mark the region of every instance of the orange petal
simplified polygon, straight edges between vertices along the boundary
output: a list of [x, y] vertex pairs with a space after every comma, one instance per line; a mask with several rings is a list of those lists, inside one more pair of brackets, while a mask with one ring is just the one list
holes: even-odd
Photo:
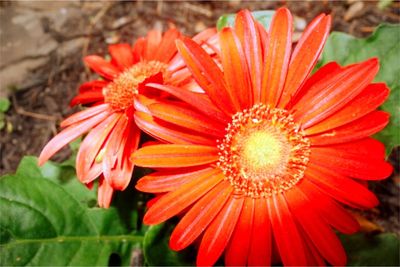
[[132, 47], [128, 44], [112, 44], [114, 45], [109, 45], [109, 47], [108, 48], [111, 56], [116, 63], [120, 70], [123, 71], [128, 68], [132, 66], [134, 64], [134, 60], [132, 51]]
[[79, 90], [80, 95], [82, 93], [84, 93], [90, 91], [96, 91], [103, 90], [101, 89], [109, 84], [109, 82], [108, 81], [100, 80], [94, 80], [92, 81], [86, 82], [80, 85]]
[[351, 179], [341, 175], [336, 172], [316, 165], [309, 162], [308, 167], [305, 173], [305, 177], [310, 180], [326, 193], [337, 200], [353, 207], [362, 208], [372, 208], [376, 206], [379, 202], [375, 195], [364, 186], [356, 182]]
[[289, 10], [285, 8], [280, 8], [275, 13], [272, 20], [269, 33], [270, 35], [264, 63], [264, 67], [261, 96], [261, 102], [269, 105], [275, 107], [281, 95], [284, 85], [290, 58], [292, 42], [291, 43], [292, 29], [292, 17]]
[[305, 254], [305, 248], [301, 237], [285, 199], [283, 195], [279, 194], [276, 194], [267, 199], [269, 214], [276, 243], [279, 250], [279, 254], [285, 266], [307, 266], [307, 260]]
[[235, 26], [235, 31], [241, 42], [243, 51], [245, 55], [250, 75], [252, 86], [253, 100], [249, 100], [249, 104], [256, 103], [260, 102], [261, 86], [262, 57], [262, 44], [260, 34], [258, 27], [251, 14], [248, 10], [242, 10], [236, 15]]
[[304, 82], [314, 67], [321, 53], [329, 32], [331, 24], [331, 17], [324, 14], [322, 14], [313, 20], [305, 30], [297, 44], [291, 56], [291, 58], [283, 92], [278, 107], [285, 107], [292, 97]]
[[110, 63], [106, 61], [101, 57], [96, 55], [92, 55], [84, 57], [84, 61], [90, 68], [103, 77], [109, 80], [112, 80], [118, 76], [120, 72], [119, 69]]
[[251, 236], [253, 225], [253, 221], [255, 216], [254, 209], [255, 199], [250, 197], [246, 197], [243, 204], [242, 210], [229, 243], [225, 252], [225, 266], [244, 266], [246, 265], [251, 242], [252, 236]]
[[138, 181], [136, 185], [136, 189], [144, 192], [155, 193], [167, 192], [172, 191], [177, 189], [181, 186], [196, 179], [200, 175], [207, 173], [212, 169], [210, 168], [189, 168], [180, 168], [177, 170], [166, 170], [155, 172], [143, 177]]
[[342, 266], [346, 265], [346, 254], [337, 236], [333, 232], [331, 228], [317, 215], [313, 206], [314, 202], [312, 202], [296, 187], [294, 187], [290, 190], [285, 192], [286, 198], [291, 211], [302, 226], [305, 232], [310, 238], [319, 252], [328, 262], [334, 266]]
[[225, 82], [236, 111], [240, 111], [244, 109], [252, 106], [252, 100], [253, 98], [247, 64], [243, 51], [242, 46], [238, 38], [231, 28], [225, 27], [219, 32], [219, 37], [221, 48], [221, 56], [224, 73]]
[[71, 107], [76, 105], [79, 104], [87, 104], [104, 100], [104, 96], [101, 89], [97, 91], [88, 91], [84, 93], [81, 93], [75, 97], [71, 100], [70, 105]]
[[225, 204], [223, 208], [207, 229], [205, 232], [201, 242], [197, 257], [197, 266], [212, 266], [218, 259], [224, 250], [228, 243], [234, 229], [237, 223], [242, 207], [245, 198], [237, 197], [232, 195]]
[[102, 177], [99, 182], [98, 193], [98, 205], [102, 208], [109, 208], [112, 198], [114, 190], [113, 189]]
[[220, 170], [216, 169], [212, 169], [207, 172], [199, 174], [190, 182], [183, 185], [178, 189], [168, 193], [163, 196], [149, 208], [143, 219], [145, 224], [151, 225], [160, 223], [174, 216], [195, 202], [219, 183], [223, 180], [224, 177]]
[[305, 130], [305, 133], [309, 135], [318, 133], [326, 131], [346, 124], [360, 118], [365, 115], [371, 112], [380, 106], [387, 98], [389, 94], [389, 90], [385, 84], [381, 83], [368, 85], [361, 93], [340, 110], [324, 120]]
[[155, 58], [158, 49], [159, 49], [162, 38], [162, 32], [157, 30], [152, 30], [150, 31], [149, 31], [146, 37], [146, 42], [144, 54], [144, 59], [147, 60], [157, 60], [156, 56]]
[[363, 117], [357, 120], [344, 125], [325, 132], [308, 137], [310, 140], [312, 145], [317, 146], [350, 142], [364, 138], [372, 135], [382, 130], [388, 124], [389, 120], [389, 114], [385, 112], [381, 111], [374, 111]]
[[333, 114], [344, 106], [359, 94], [374, 78], [378, 71], [379, 67], [377, 59], [371, 59], [362, 63], [352, 65], [347, 67], [335, 75], [316, 83], [309, 90], [293, 108], [294, 112], [293, 113], [296, 120], [303, 122], [303, 128], [307, 128], [319, 122]]
[[176, 227], [171, 235], [170, 241], [169, 243], [172, 250], [180, 250], [185, 248], [196, 240], [196, 239], [217, 215], [224, 205], [231, 194], [232, 188], [228, 182], [224, 181], [215, 187], [198, 201], [181, 220]]
[[89, 119], [90, 117], [94, 117], [96, 115], [105, 112], [107, 109], [109, 113], [111, 110], [108, 104], [102, 104], [100, 105], [88, 108], [82, 111], [76, 113], [63, 120], [60, 124], [61, 127], [64, 128], [72, 125], [73, 124]]
[[193, 76], [196, 81], [208, 95], [213, 103], [220, 109], [230, 116], [236, 113], [228, 90], [224, 81], [224, 77], [222, 72], [212, 59], [197, 43], [190, 39], [184, 38], [182, 41], [178, 40], [177, 45], [178, 49], [188, 68], [190, 69]]
[[164, 33], [159, 46], [152, 52], [155, 53], [154, 59], [159, 61], [161, 62], [168, 63], [177, 52], [175, 41], [180, 38], [181, 34], [180, 33], [177, 29], [173, 28], [171, 28]]
[[163, 123], [159, 120], [155, 120], [152, 116], [143, 112], [136, 111], [134, 116], [136, 123], [140, 129], [157, 139], [176, 144], [187, 144], [210, 145], [210, 146], [215, 145], [215, 140], [212, 138], [202, 136], [199, 134], [188, 133], [190, 132], [180, 129], [175, 131], [170, 124]]

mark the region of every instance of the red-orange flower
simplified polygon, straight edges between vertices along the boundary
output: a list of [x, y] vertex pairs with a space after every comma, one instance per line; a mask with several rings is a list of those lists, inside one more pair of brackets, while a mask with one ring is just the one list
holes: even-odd
[[[365, 187], [363, 181], [383, 179], [391, 174], [393, 168], [384, 161], [384, 145], [369, 137], [382, 129], [388, 122], [389, 114], [375, 109], [387, 99], [389, 91], [384, 83], [370, 84], [378, 71], [378, 61], [374, 59], [342, 68], [335, 63], [328, 64], [308, 78], [317, 61], [329, 32], [331, 18], [323, 14], [312, 21], [292, 52], [292, 19], [289, 11], [283, 8], [276, 11], [268, 32], [258, 25], [247, 10], [238, 13], [234, 28], [225, 28], [219, 34], [221, 68], [199, 46], [188, 38], [178, 42], [178, 49], [195, 79], [207, 94], [198, 94], [165, 85], [151, 85], [174, 95], [184, 101], [172, 103], [160, 99], [148, 105], [148, 114], [136, 111], [135, 118], [152, 115], [155, 128], [162, 124], [175, 125], [175, 140], [167, 144], [149, 145], [138, 150], [131, 156], [136, 165], [157, 168], [156, 172], [142, 178], [136, 186], [141, 191], [164, 194], [154, 201], [143, 219], [146, 224], [157, 224], [185, 211], [171, 236], [170, 245], [173, 250], [182, 250], [201, 236], [197, 265], [213, 265], [224, 251], [226, 265], [269, 265], [280, 260], [285, 265], [319, 265], [328, 262], [333, 265], [346, 265], [345, 252], [333, 229], [346, 233], [355, 233], [359, 227], [358, 222], [338, 203], [357, 208], [372, 208], [378, 204], [377, 197]], [[151, 132], [161, 140], [165, 140], [158, 131]]]
[[[169, 29], [163, 36], [160, 31], [154, 30], [149, 32], [146, 38], [139, 38], [133, 46], [126, 44], [109, 45], [109, 52], [112, 58], [111, 63], [99, 56], [91, 55], [84, 58], [85, 63], [103, 78], [82, 84], [79, 89], [79, 94], [72, 100], [71, 105], [82, 104], [92, 106], [67, 118], [61, 123], [61, 127], [65, 129], [53, 138], [44, 148], [39, 158], [40, 166], [65, 145], [82, 135], [88, 133], [81, 145], [76, 160], [76, 169], [79, 180], [90, 187], [93, 181], [100, 176], [98, 195], [98, 202], [101, 207], [109, 207], [114, 190], [124, 190], [129, 184], [134, 166], [129, 157], [138, 147], [140, 132], [133, 119], [134, 105], [134, 98], [143, 93], [152, 96], [152, 92], [145, 88], [145, 84], [150, 81], [162, 84], [179, 85], [189, 90], [193, 89], [191, 79], [180, 58], [176, 56], [177, 52], [175, 42], [182, 35], [175, 29]], [[198, 42], [202, 42], [215, 34], [215, 29], [209, 29], [194, 38]]]

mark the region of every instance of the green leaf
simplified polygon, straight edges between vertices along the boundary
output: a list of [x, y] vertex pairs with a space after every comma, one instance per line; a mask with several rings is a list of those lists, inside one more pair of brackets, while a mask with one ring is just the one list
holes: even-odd
[[[251, 12], [255, 19], [259, 22], [267, 29], [268, 29], [275, 11], [271, 10], [263, 10], [261, 11], [257, 11]], [[233, 27], [234, 25], [236, 14], [225, 14], [227, 15], [223, 15], [218, 19], [217, 24], [217, 29], [218, 31], [225, 27]]]
[[368, 236], [364, 234], [359, 234], [347, 236], [344, 235], [340, 237], [348, 255], [348, 265], [353, 266], [400, 266], [400, 260], [399, 254], [400, 248], [400, 241], [395, 234], [386, 233], [372, 236]]
[[392, 25], [384, 24], [379, 26], [371, 36], [365, 39], [356, 38], [348, 34], [337, 32], [333, 32], [328, 39], [323, 52], [321, 60], [317, 66], [321, 66], [331, 61], [335, 61], [342, 65], [345, 65], [365, 60], [372, 57], [378, 57], [380, 64], [380, 70], [374, 82], [385, 82], [391, 90], [389, 98], [382, 106], [382, 110], [389, 112], [392, 116], [388, 126], [376, 136], [380, 140], [385, 143], [388, 154], [396, 146], [400, 145], [400, 120], [399, 116], [400, 112], [399, 106], [400, 100], [399, 89], [400, 91], [400, 66], [399, 62], [400, 56], [400, 25]]
[[383, 10], [391, 5], [394, 1], [392, 0], [379, 0], [378, 5], [377, 5], [379, 9]]
[[7, 112], [10, 107], [11, 103], [10, 102], [7, 98], [0, 98], [0, 112], [3, 113]]
[[193, 259], [195, 258], [195, 253], [189, 249], [179, 252], [173, 251], [169, 248], [168, 244], [169, 238], [172, 232], [174, 225], [167, 223], [166, 224], [162, 224], [150, 226], [145, 235], [143, 243], [143, 250], [146, 263], [150, 266], [183, 266], [194, 265]]
[[[107, 210], [96, 208], [89, 208], [74, 197], [61, 186], [48, 178], [41, 177], [40, 171], [48, 175], [56, 170], [50, 165], [38, 170], [32, 165], [34, 158], [26, 158], [20, 166], [16, 175], [10, 175], [0, 178], [0, 208], [2, 212], [0, 219], [0, 265], [44, 265], [48, 266], [67, 265], [99, 265], [104, 266], [109, 264], [111, 255], [120, 258], [121, 265], [130, 265], [133, 251], [140, 247], [143, 237], [129, 233], [119, 217], [117, 210], [113, 208]], [[29, 166], [31, 166], [32, 171], [29, 175]]]

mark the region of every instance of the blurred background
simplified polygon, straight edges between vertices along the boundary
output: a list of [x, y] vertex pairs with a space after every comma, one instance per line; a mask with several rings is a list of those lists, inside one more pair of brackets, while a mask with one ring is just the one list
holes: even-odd
[[[337, 1], [251, 1], [231, 0], [233, 1], [137, 1], [133, 2], [107, 1], [94, 2], [88, 1], [0, 1], [0, 97], [2, 101], [0, 113], [0, 149], [1, 153], [0, 174], [14, 172], [21, 158], [25, 155], [38, 155], [45, 144], [58, 130], [59, 122], [66, 116], [74, 111], [68, 105], [80, 84], [94, 77], [83, 64], [81, 59], [86, 55], [93, 54], [103, 55], [107, 53], [107, 45], [120, 42], [132, 43], [137, 37], [145, 35], [152, 28], [166, 29], [172, 23], [185, 34], [192, 35], [214, 25], [221, 15], [236, 12], [241, 9], [259, 10], [274, 9], [280, 6], [288, 6], [295, 16], [295, 33], [294, 38], [298, 37], [308, 22], [321, 12], [330, 13], [333, 17], [333, 30], [349, 33], [358, 37], [369, 36], [380, 23], [400, 23], [400, 2], [387, 0], [375, 1], [361, 1], [355, 0]], [[379, 196], [383, 204], [378, 211], [380, 223], [386, 230], [399, 233], [399, 178], [395, 175], [390, 179], [379, 183], [374, 190]], [[52, 158], [57, 161], [65, 160], [71, 154], [68, 147]], [[393, 163], [398, 164], [398, 149], [390, 156]], [[373, 213], [367, 216], [375, 217]]]

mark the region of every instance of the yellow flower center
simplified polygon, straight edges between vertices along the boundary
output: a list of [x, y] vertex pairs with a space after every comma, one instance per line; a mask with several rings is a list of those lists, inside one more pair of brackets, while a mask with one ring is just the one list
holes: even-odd
[[234, 187], [237, 194], [242, 194], [253, 197], [266, 197], [276, 193], [281, 192], [290, 188], [294, 185], [304, 176], [304, 172], [309, 159], [310, 149], [310, 143], [300, 130], [299, 125], [294, 122], [292, 117], [287, 111], [280, 109], [272, 109], [261, 104], [257, 104], [251, 108], [235, 114], [232, 118], [232, 122], [227, 126], [227, 133], [222, 141], [219, 141], [220, 156], [218, 165], [224, 173], [225, 177]]
[[116, 110], [124, 110], [133, 105], [134, 96], [138, 93], [139, 85], [147, 79], [159, 73], [161, 73], [164, 80], [168, 78], [167, 71], [167, 65], [164, 63], [156, 61], [143, 61], [134, 65], [128, 69], [123, 72], [109, 84], [103, 89], [103, 94], [105, 98], [105, 102], [110, 104], [110, 106]]

